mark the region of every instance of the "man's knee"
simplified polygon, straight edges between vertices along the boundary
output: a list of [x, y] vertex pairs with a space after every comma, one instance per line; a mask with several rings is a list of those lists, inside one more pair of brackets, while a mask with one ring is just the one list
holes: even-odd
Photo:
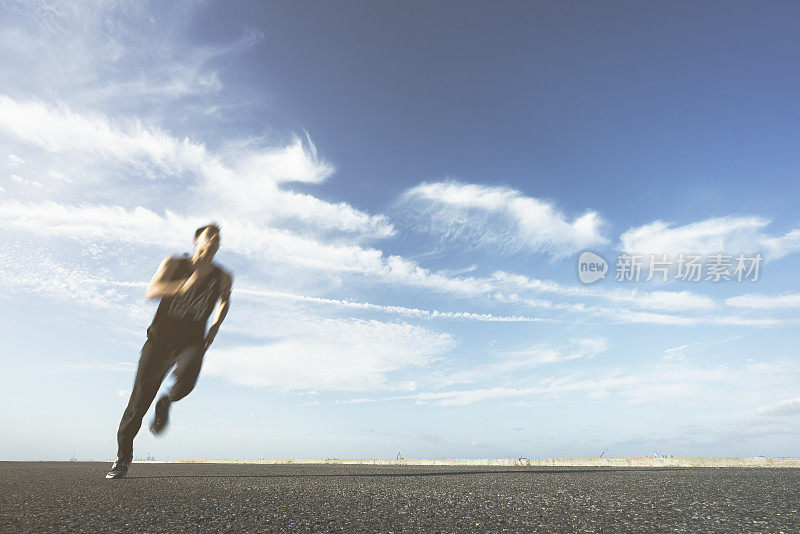
[[196, 385], [199, 374], [199, 368], [195, 369], [186, 369], [183, 373], [176, 375], [176, 380], [170, 389], [169, 396], [170, 400], [174, 402], [181, 399], [190, 393]]
[[182, 399], [188, 395], [194, 388], [194, 384], [192, 384], [187, 386], [175, 387], [179, 385], [176, 383], [170, 390], [168, 395], [171, 402], [176, 402]]
[[169, 394], [170, 401], [174, 402], [179, 400], [186, 396], [194, 389], [197, 382], [198, 373], [193, 370], [177, 376], [176, 380], [170, 389]]
[[192, 345], [181, 350], [178, 354], [176, 360], [176, 366], [173, 372], [175, 380], [170, 390], [169, 397], [172, 402], [177, 401], [189, 394], [195, 387], [200, 371], [202, 364], [203, 354], [202, 347]]

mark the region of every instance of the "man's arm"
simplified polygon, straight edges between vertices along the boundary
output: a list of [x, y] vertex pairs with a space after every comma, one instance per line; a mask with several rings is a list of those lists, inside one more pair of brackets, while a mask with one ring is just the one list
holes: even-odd
[[193, 273], [191, 277], [174, 281], [171, 280], [178, 266], [178, 259], [170, 255], [162, 261], [153, 277], [149, 283], [145, 292], [146, 298], [153, 298], [167, 296], [172, 296], [185, 293], [191, 286], [192, 281], [196, 278], [197, 272]]
[[221, 292], [214, 316], [205, 338], [204, 349], [207, 349], [213, 342], [222, 322], [226, 316], [230, 305], [230, 296], [232, 288], [232, 277], [230, 273], [222, 271], [220, 279], [221, 283]]

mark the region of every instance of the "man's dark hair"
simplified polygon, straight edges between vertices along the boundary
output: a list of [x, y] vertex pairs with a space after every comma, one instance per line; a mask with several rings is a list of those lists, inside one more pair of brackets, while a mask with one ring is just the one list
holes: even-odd
[[215, 233], [219, 233], [220, 229], [218, 225], [217, 225], [213, 223], [197, 228], [195, 232], [195, 240], [207, 229], [211, 229]]

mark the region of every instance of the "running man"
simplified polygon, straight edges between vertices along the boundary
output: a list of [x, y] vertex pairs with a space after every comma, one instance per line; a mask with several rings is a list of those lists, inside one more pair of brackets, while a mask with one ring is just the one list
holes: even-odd
[[[162, 297], [155, 315], [147, 331], [147, 339], [143, 346], [129, 402], [120, 422], [117, 436], [118, 444], [117, 459], [105, 478], [120, 478], [125, 476], [133, 459], [133, 441], [141, 426], [143, 418], [153, 401], [170, 368], [175, 365], [173, 373], [175, 380], [168, 393], [160, 397], [156, 403], [155, 416], [149, 430], [156, 435], [160, 434], [167, 424], [170, 405], [192, 392], [198, 378], [204, 354], [213, 341], [228, 311], [232, 284], [232, 274], [211, 262], [220, 245], [220, 228], [213, 224], [198, 228], [195, 233], [193, 257], [185, 254], [181, 257], [170, 256], [164, 259], [147, 287], [146, 294], [148, 298]], [[218, 305], [211, 325], [206, 333], [206, 323], [217, 301]]]

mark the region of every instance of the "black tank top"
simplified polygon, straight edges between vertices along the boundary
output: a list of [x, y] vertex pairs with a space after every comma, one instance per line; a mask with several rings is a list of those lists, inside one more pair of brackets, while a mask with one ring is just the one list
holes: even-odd
[[[166, 296], [162, 297], [153, 320], [148, 330], [148, 335], [154, 334], [159, 336], [191, 341], [202, 339], [205, 334], [207, 321], [221, 293], [221, 286], [220, 282], [221, 270], [215, 266], [210, 274], [197, 283], [186, 293], [182, 295]], [[172, 281], [188, 278], [193, 271], [193, 265], [190, 257], [186, 254], [178, 260], [178, 267], [172, 277]]]

